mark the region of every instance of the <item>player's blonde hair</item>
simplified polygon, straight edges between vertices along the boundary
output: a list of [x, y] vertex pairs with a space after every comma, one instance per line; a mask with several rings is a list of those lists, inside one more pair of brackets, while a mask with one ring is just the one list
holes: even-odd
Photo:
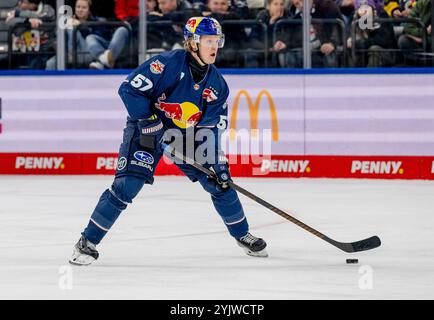
[[194, 39], [192, 37], [188, 38], [189, 39], [183, 41], [183, 45], [184, 49], [188, 52], [194, 52], [194, 51], [192, 47], [192, 43], [194, 43]]

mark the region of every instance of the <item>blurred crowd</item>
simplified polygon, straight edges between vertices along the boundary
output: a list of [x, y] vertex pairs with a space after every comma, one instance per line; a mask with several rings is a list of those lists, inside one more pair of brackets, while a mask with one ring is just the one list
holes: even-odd
[[[224, 48], [220, 50], [216, 64], [224, 68], [269, 67], [298, 68], [303, 67], [303, 35], [302, 30], [303, 6], [308, 6], [311, 14], [310, 43], [313, 67], [378, 67], [401, 66], [432, 66], [433, 56], [431, 41], [431, 0], [146, 0], [147, 34], [147, 57], [169, 50], [182, 48], [182, 27], [190, 16], [212, 16], [222, 24], [226, 39]], [[5, 69], [40, 69], [55, 70], [57, 65], [56, 52], [57, 43], [56, 24], [61, 24], [65, 33], [65, 59], [67, 68], [90, 68], [94, 69], [133, 68], [138, 65], [139, 27], [139, 0], [64, 0], [70, 10], [56, 14], [56, 0], [2, 0], [0, 6], [0, 68]]]

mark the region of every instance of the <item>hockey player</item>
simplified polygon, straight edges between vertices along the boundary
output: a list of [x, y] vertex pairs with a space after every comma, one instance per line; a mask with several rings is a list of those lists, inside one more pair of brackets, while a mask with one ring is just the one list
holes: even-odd
[[185, 163], [176, 164], [192, 182], [198, 181], [211, 196], [214, 207], [223, 220], [230, 234], [249, 256], [267, 257], [265, 241], [250, 234], [247, 220], [237, 194], [228, 184], [231, 179], [227, 162], [222, 160], [219, 140], [222, 130], [226, 130], [228, 87], [223, 77], [214, 65], [218, 49], [224, 46], [224, 36], [220, 25], [216, 19], [204, 17], [194, 17], [189, 19], [184, 28], [184, 49], [175, 50], [153, 57], [140, 66], [127, 77], [119, 88], [119, 94], [128, 112], [127, 122], [119, 152], [118, 164], [114, 181], [111, 187], [103, 192], [86, 228], [74, 248], [70, 263], [80, 265], [88, 265], [98, 258], [99, 254], [96, 247], [113, 225], [120, 214], [134, 198], [145, 184], [152, 184], [154, 180], [154, 170], [163, 153], [162, 141], [164, 132], [169, 129], [177, 129], [185, 137], [187, 131], [211, 130], [214, 134], [215, 157], [213, 163], [202, 163], [216, 173], [214, 179]]

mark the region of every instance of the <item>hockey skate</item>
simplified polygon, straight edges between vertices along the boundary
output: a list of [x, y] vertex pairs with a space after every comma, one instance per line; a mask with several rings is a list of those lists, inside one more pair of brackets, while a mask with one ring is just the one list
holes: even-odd
[[248, 255], [256, 257], [268, 257], [268, 254], [266, 250], [265, 251], [266, 246], [266, 242], [262, 239], [254, 236], [249, 233], [246, 234], [246, 235], [238, 239], [237, 238], [237, 243], [245, 252]]
[[74, 250], [72, 256], [69, 261], [70, 264], [77, 265], [90, 265], [94, 261], [98, 259], [99, 255], [95, 245], [89, 241], [82, 235], [78, 242], [74, 247]]

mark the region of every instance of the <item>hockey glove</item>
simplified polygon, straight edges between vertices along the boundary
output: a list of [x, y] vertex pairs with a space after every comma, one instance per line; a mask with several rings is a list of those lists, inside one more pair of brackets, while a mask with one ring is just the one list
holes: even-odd
[[162, 140], [164, 132], [162, 123], [160, 119], [155, 115], [154, 115], [147, 119], [139, 119], [137, 123], [140, 134], [140, 138], [139, 142], [141, 147], [148, 151], [153, 152], [158, 151], [162, 148], [160, 144]]
[[222, 190], [228, 190], [230, 186], [229, 185], [229, 181], [232, 181], [231, 178], [228, 165], [227, 163], [222, 163], [224, 164], [215, 164], [211, 166], [211, 170], [215, 172], [215, 176], [214, 178], [219, 186]]

